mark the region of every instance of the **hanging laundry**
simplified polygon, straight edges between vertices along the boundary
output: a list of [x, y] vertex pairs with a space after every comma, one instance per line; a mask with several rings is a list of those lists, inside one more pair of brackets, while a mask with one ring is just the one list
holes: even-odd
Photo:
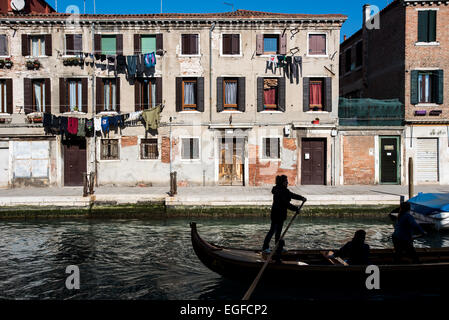
[[44, 113], [43, 118], [43, 125], [45, 133], [51, 133], [51, 122], [53, 115], [49, 113]]
[[153, 129], [157, 129], [159, 127], [160, 121], [160, 106], [158, 106], [150, 110], [144, 110], [142, 114], [142, 118], [144, 119], [145, 123], [146, 130], [149, 130], [149, 128]]
[[99, 118], [94, 118], [94, 126], [95, 132], [101, 131], [101, 120], [103, 119]]
[[67, 129], [68, 133], [75, 135], [77, 134], [78, 128], [78, 118], [70, 117], [68, 119], [68, 124]]
[[118, 126], [118, 119], [114, 116], [112, 117], [108, 117], [109, 123], [109, 129], [112, 130], [116, 130]]
[[102, 117], [101, 120], [101, 127], [104, 134], [107, 134], [109, 131], [109, 117]]
[[81, 117], [78, 121], [78, 125], [77, 136], [81, 137], [85, 137], [86, 135], [85, 124], [86, 126], [86, 119], [82, 118]]
[[92, 137], [94, 134], [94, 121], [91, 119], [87, 119], [86, 122], [86, 137]]
[[156, 57], [153, 51], [152, 53], [148, 53], [144, 55], [144, 61], [145, 65], [147, 68], [154, 67], [156, 64]]
[[293, 66], [292, 64], [293, 70], [293, 74], [296, 79], [296, 84], [299, 84], [299, 78], [302, 77], [302, 56], [297, 56], [293, 57]]
[[134, 56], [127, 56], [127, 67], [128, 77], [130, 78], [134, 78], [136, 74], [137, 62], [137, 56], [133, 55]]
[[136, 70], [137, 76], [142, 76], [145, 71], [145, 67], [144, 56], [143, 54], [139, 55], [138, 55], [137, 59], [137, 63]]
[[51, 123], [51, 132], [54, 134], [56, 134], [60, 132], [61, 131], [60, 126], [60, 122], [61, 118], [56, 116], [52, 116]]
[[66, 117], [61, 117], [60, 124], [60, 128], [61, 134], [67, 134], [68, 126], [68, 118]]
[[136, 112], [132, 112], [128, 115], [130, 116], [125, 120], [127, 122], [136, 121], [140, 120], [141, 114], [142, 116], [142, 111], [134, 111]]
[[118, 73], [125, 73], [126, 67], [126, 60], [125, 56], [121, 55], [118, 55], [116, 60], [117, 64], [117, 65], [116, 69]]
[[115, 56], [111, 55], [107, 55], [106, 57], [108, 61], [108, 63], [114, 63], [115, 61]]

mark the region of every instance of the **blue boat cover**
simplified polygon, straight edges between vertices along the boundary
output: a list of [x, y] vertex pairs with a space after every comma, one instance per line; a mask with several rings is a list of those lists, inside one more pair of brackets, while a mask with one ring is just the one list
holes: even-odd
[[417, 213], [428, 215], [434, 214], [442, 212], [449, 212], [449, 193], [417, 193], [419, 194], [407, 201], [411, 204], [411, 210]]

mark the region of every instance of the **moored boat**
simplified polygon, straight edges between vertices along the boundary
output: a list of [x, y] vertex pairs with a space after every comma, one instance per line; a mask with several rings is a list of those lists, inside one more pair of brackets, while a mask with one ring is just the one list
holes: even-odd
[[408, 200], [411, 206], [411, 214], [419, 224], [425, 225], [429, 225], [433, 227], [437, 230], [449, 229], [449, 193], [419, 193], [414, 197], [413, 197]]
[[[263, 275], [263, 282], [273, 282], [296, 286], [317, 288], [324, 287], [358, 288], [366, 290], [367, 270], [367, 265], [345, 265], [329, 259], [322, 254], [329, 249], [302, 249], [300, 250], [290, 250], [282, 254], [279, 261], [270, 261]], [[393, 264], [394, 249], [372, 249], [370, 253], [371, 264], [379, 268], [380, 285], [382, 289], [393, 288], [411, 288], [415, 289], [428, 288], [449, 289], [449, 248], [418, 248], [417, 251], [421, 264], [408, 263], [400, 264]], [[199, 236], [196, 223], [190, 223], [192, 245], [195, 252], [202, 263], [211, 270], [227, 278], [235, 279], [244, 282], [250, 283], [261, 269], [267, 258], [260, 250], [223, 247], [207, 242]]]

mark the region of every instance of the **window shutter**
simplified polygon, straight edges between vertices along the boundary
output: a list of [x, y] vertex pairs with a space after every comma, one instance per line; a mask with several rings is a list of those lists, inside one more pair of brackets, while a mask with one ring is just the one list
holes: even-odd
[[284, 112], [285, 112], [286, 108], [286, 88], [285, 90], [286, 84], [285, 78], [279, 78], [278, 81], [278, 110]]
[[193, 138], [192, 141], [192, 149], [191, 153], [192, 155], [192, 159], [199, 159], [199, 139], [197, 138]]
[[436, 25], [437, 11], [433, 10], [431, 10], [427, 13], [429, 13], [429, 26], [428, 41], [431, 42], [435, 42], [436, 40]]
[[438, 88], [438, 92], [436, 102], [438, 104], [443, 104], [444, 92], [444, 70], [440, 69], [440, 70], [435, 71], [437, 80], [435, 83], [434, 87], [436, 87]]
[[428, 18], [429, 16], [427, 11], [418, 11], [418, 42], [428, 42]]
[[257, 80], [257, 111], [260, 112], [264, 110], [264, 94], [263, 90], [264, 86], [264, 78], [262, 77], [258, 77]]
[[240, 54], [240, 35], [238, 34], [232, 34], [232, 54], [236, 54], [236, 55]]
[[204, 112], [204, 77], [198, 77], [197, 80], [197, 110], [201, 112]]
[[223, 46], [223, 54], [232, 54], [232, 35], [228, 34], [223, 34], [222, 44]]
[[156, 51], [162, 50], [163, 52], [163, 34], [156, 34]]
[[45, 55], [48, 56], [52, 56], [52, 38], [51, 34], [46, 34], [45, 37]]
[[238, 80], [238, 88], [237, 86], [238, 92], [238, 101], [237, 99], [238, 106], [238, 110], [242, 112], [245, 112], [246, 104], [245, 96], [246, 92], [246, 86], [245, 77], [239, 77]]
[[45, 80], [44, 78], [45, 90], [45, 112], [48, 113], [52, 113], [51, 106], [51, 83], [50, 78], [46, 78]]
[[94, 37], [94, 52], [98, 54], [101, 54], [102, 50], [101, 45], [101, 35], [99, 34], [95, 34]]
[[135, 101], [135, 111], [139, 111], [144, 109], [142, 107], [141, 104], [141, 85], [140, 81], [136, 80], [134, 81]]
[[66, 84], [66, 79], [62, 78], [60, 78], [59, 81], [59, 99], [60, 109], [60, 113], [62, 113], [66, 112], [67, 108], [67, 99], [66, 88], [67, 82]]
[[70, 34], [67, 34], [66, 37], [66, 53], [67, 55], [75, 53], [74, 52], [74, 35]]
[[13, 114], [13, 96], [12, 79], [6, 79], [6, 83], [7, 99], [7, 113], [12, 114]]
[[120, 112], [120, 88], [121, 84], [120, 79], [118, 76], [116, 79], [116, 111], [119, 112]]
[[410, 99], [411, 101], [409, 102], [413, 105], [419, 104], [418, 103], [418, 71], [416, 70], [412, 70], [411, 73], [410, 92], [411, 96]]
[[140, 54], [141, 50], [141, 35], [139, 34], [134, 34], [134, 54]]
[[75, 53], [82, 53], [83, 49], [82, 40], [82, 34], [77, 34], [75, 35], [74, 36], [74, 42], [73, 44]]
[[262, 55], [264, 51], [263, 44], [263, 34], [257, 34], [256, 37], [256, 54], [258, 55]]
[[182, 111], [182, 101], [183, 97], [182, 96], [182, 79], [181, 77], [177, 77], [176, 80], [176, 111], [178, 112]]
[[191, 54], [199, 54], [198, 48], [198, 44], [199, 38], [197, 34], [195, 34], [190, 36], [190, 44]]
[[83, 78], [81, 81], [82, 89], [82, 101], [81, 110], [79, 111], [87, 113], [88, 111], [88, 94], [87, 96], [88, 88], [88, 83], [87, 78]]
[[96, 79], [96, 113], [102, 112], [104, 109], [104, 86], [103, 79], [98, 77]]
[[285, 32], [283, 36], [280, 36], [280, 54], [283, 55], [287, 54], [287, 36]]
[[123, 34], [117, 34], [116, 37], [116, 54], [119, 55], [123, 55]]
[[309, 89], [310, 78], [305, 77], [304, 79], [303, 77], [303, 111], [306, 112], [310, 110], [309, 101], [310, 87]]
[[29, 48], [30, 46], [29, 39], [28, 35], [24, 34], [22, 34], [22, 56], [29, 56]]
[[332, 78], [330, 77], [326, 77], [328, 78], [325, 78], [325, 101], [324, 111], [332, 112]]
[[181, 150], [182, 154], [182, 159], [189, 159], [190, 157], [188, 151], [190, 147], [190, 139], [182, 139], [182, 146]]
[[216, 99], [217, 103], [217, 112], [222, 112], [224, 109], [223, 93], [224, 91], [223, 85], [224, 81], [223, 82], [224, 78], [222, 77], [217, 77], [217, 95]]
[[5, 35], [0, 35], [0, 55], [4, 56], [8, 55], [8, 50], [7, 36]]
[[190, 52], [190, 43], [189, 38], [187, 34], [184, 34], [180, 37], [182, 37], [182, 46], [181, 50], [182, 54], [189, 54]]
[[27, 78], [24, 78], [24, 110], [25, 114], [27, 114], [32, 112], [32, 84], [31, 79]]
[[162, 85], [162, 77], [157, 77], [156, 80], [156, 104], [162, 104], [162, 94], [163, 90]]

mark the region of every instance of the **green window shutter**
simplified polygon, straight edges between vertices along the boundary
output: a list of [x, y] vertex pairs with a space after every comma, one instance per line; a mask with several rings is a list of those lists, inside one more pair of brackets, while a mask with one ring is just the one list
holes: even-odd
[[438, 87], [438, 94], [436, 98], [436, 103], [439, 104], [443, 104], [444, 90], [444, 71], [440, 69], [436, 71], [437, 76], [437, 80], [436, 84]]
[[141, 38], [141, 49], [143, 54], [147, 53], [156, 52], [156, 36], [154, 35], [149, 36], [145, 35], [142, 35]]
[[428, 20], [429, 25], [428, 36], [428, 41], [431, 42], [435, 42], [436, 40], [436, 21], [437, 11], [435, 10], [428, 11], [429, 22]]
[[416, 70], [412, 70], [411, 73], [410, 93], [411, 95], [411, 104], [414, 105], [418, 104], [418, 71]]
[[418, 42], [428, 42], [428, 33], [429, 35], [428, 28], [429, 24], [428, 22], [429, 18], [428, 11], [418, 11]]
[[101, 36], [101, 53], [104, 54], [115, 55], [116, 53], [116, 36]]

